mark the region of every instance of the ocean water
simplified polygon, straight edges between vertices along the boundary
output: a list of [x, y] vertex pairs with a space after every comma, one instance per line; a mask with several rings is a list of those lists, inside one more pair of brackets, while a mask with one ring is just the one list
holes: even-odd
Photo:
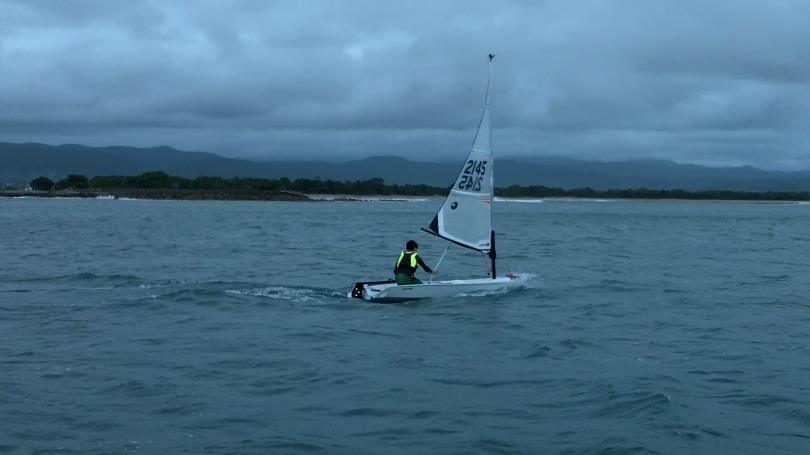
[[[344, 297], [355, 280], [387, 278], [404, 241], [416, 238], [427, 261], [434, 264], [446, 245], [417, 230], [429, 221], [442, 200], [432, 198], [415, 202], [389, 201], [296, 203], [105, 200], [0, 199], [0, 453], [113, 454], [421, 453], [810, 454], [810, 205], [701, 202], [587, 201], [495, 202], [500, 271], [533, 274], [528, 287], [511, 293], [390, 305], [370, 304]], [[456, 278], [485, 275], [485, 259], [454, 246], [447, 255], [437, 277]]]

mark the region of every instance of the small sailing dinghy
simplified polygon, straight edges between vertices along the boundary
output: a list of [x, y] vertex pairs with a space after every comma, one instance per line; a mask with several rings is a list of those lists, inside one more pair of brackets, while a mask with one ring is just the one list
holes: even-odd
[[396, 302], [435, 297], [447, 297], [462, 294], [483, 294], [500, 291], [524, 285], [521, 277], [511, 274], [497, 278], [496, 267], [495, 233], [492, 227], [492, 207], [494, 196], [494, 157], [491, 149], [490, 102], [489, 92], [494, 54], [489, 54], [489, 72], [483, 112], [472, 148], [450, 193], [428, 227], [422, 230], [455, 244], [488, 255], [491, 269], [489, 278], [437, 281], [408, 285], [398, 285], [393, 281], [356, 282], [348, 297], [375, 302]]

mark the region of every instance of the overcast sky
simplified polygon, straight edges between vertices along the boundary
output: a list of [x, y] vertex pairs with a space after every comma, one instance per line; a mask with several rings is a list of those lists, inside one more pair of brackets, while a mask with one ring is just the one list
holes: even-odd
[[561, 156], [608, 161], [624, 159], [662, 159], [710, 165], [751, 165], [771, 169], [810, 169], [810, 0], [714, 0], [390, 1], [222, 0], [210, 1], [0, 0], [0, 141], [172, 147], [254, 159], [319, 158], [338, 160], [376, 155], [398, 155], [422, 160], [461, 161], [468, 151], [480, 113], [486, 78], [487, 53], [496, 52], [493, 92], [493, 147], [500, 156]]

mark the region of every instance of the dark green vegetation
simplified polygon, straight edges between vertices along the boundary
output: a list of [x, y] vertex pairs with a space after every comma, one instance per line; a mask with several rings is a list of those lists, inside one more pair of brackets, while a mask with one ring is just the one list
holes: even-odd
[[193, 180], [169, 175], [161, 170], [134, 176], [98, 176], [88, 180], [87, 176], [72, 174], [55, 182], [46, 177], [37, 177], [28, 184], [33, 192], [5, 191], [0, 196], [27, 196], [56, 197], [65, 196], [85, 198], [93, 198], [101, 196], [147, 199], [212, 200], [268, 200], [301, 201], [311, 200], [306, 195], [286, 190], [263, 179], [224, 179], [216, 177], [199, 177]]
[[[199, 177], [192, 179], [173, 176], [161, 171], [154, 171], [135, 176], [97, 176], [90, 179], [80, 175], [71, 175], [54, 183], [45, 177], [38, 177], [30, 183], [31, 189], [63, 191], [84, 191], [91, 195], [107, 194], [118, 196], [166, 199], [276, 199], [280, 197], [286, 200], [306, 197], [298, 193], [321, 194], [430, 196], [447, 195], [448, 188], [425, 185], [388, 185], [380, 178], [352, 181], [342, 181], [311, 179], [278, 179]], [[606, 190], [602, 191], [586, 188], [568, 190], [541, 186], [512, 186], [496, 189], [496, 196], [521, 198], [525, 197], [658, 199], [719, 200], [810, 201], [810, 192], [756, 192], [659, 190], [645, 189]]]
[[30, 186], [32, 190], [39, 191], [51, 191], [54, 187], [54, 182], [50, 179], [46, 177], [39, 177], [31, 181]]
[[447, 190], [426, 185], [385, 185], [383, 180], [375, 178], [364, 181], [342, 182], [327, 180], [300, 179], [292, 180], [285, 178], [277, 179], [243, 178], [199, 177], [193, 179], [171, 176], [161, 171], [145, 173], [134, 177], [112, 176], [98, 176], [90, 179], [90, 187], [98, 189], [122, 189], [126, 188], [155, 189], [217, 190], [222, 191], [287, 191], [305, 193], [366, 195], [366, 194], [383, 195], [399, 194], [420, 196], [445, 194]]

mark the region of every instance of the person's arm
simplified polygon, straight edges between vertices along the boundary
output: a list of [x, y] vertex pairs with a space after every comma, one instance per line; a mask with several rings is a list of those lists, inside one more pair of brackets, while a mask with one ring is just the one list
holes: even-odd
[[425, 264], [420, 255], [417, 255], [417, 263], [428, 273], [433, 273], [433, 271], [430, 267]]

